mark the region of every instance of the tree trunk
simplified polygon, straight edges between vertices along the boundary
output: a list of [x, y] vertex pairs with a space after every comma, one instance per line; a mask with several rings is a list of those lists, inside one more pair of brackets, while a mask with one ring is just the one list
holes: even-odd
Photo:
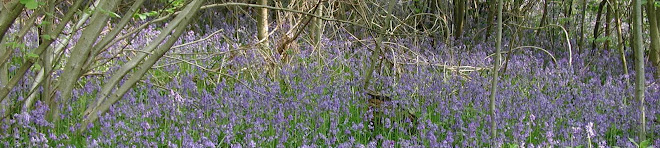
[[[660, 12], [660, 9], [656, 8], [655, 11], [656, 9], [656, 20], [660, 20], [660, 14], [659, 16]], [[658, 26], [660, 27], [660, 21], [656, 21]]]
[[[0, 65], [4, 65], [9, 59], [13, 50], [9, 48], [5, 48], [4, 36], [9, 28], [15, 21], [15, 20], [22, 11], [24, 7], [24, 5], [19, 3], [19, 0], [13, 0], [6, 4], [7, 9], [13, 11], [0, 11], [0, 40], [3, 44], [0, 45], [0, 49], [4, 49], [5, 50], [0, 50]], [[7, 83], [1, 83], [6, 86], [8, 81], [4, 81]], [[4, 97], [5, 96], [0, 96], [0, 99]]]
[[653, 66], [657, 69], [654, 76], [657, 78], [660, 77], [660, 69], [657, 68], [658, 67], [660, 66], [660, 58], [658, 54], [658, 51], [660, 51], [660, 33], [658, 27], [658, 23], [655, 5], [653, 5], [652, 0], [648, 2], [652, 3], [646, 5], [647, 18], [649, 22], [650, 41], [651, 41], [649, 52], [649, 60]]
[[495, 105], [497, 90], [499, 74], [499, 68], [501, 64], [500, 62], [501, 60], [501, 53], [502, 27], [502, 18], [503, 0], [498, 0], [497, 32], [496, 47], [496, 57], [494, 61], [494, 68], [492, 69], [493, 75], [491, 86], [490, 100], [490, 104], [491, 130], [491, 134], [492, 144], [495, 145], [497, 128], [496, 124], [495, 111]]
[[[16, 70], [14, 75], [4, 87], [0, 88], [0, 102], [5, 98], [14, 87], [18, 84], [19, 80], [23, 78], [27, 71], [35, 62], [36, 58], [27, 58], [27, 60], [21, 64], [21, 67]], [[72, 18], [76, 11], [70, 11], [61, 19], [62, 23], [58, 24], [56, 28], [50, 36], [55, 37], [59, 36], [66, 25]], [[37, 55], [41, 55], [50, 45], [55, 39], [48, 39], [44, 43], [40, 43], [38, 47], [31, 52]], [[76, 0], [70, 8], [73, 10], [77, 10], [81, 4], [83, 0]], [[1, 62], [5, 62], [5, 59], [9, 58], [10, 54], [4, 54]], [[1, 65], [5, 63], [0, 63]]]
[[578, 53], [582, 53], [582, 51], [584, 43], [585, 22], [587, 2], [586, 1], [588, 0], [582, 0], [582, 8], [581, 15], [580, 30], [578, 44]]
[[[619, 8], [618, 0], [613, 0], [614, 8], [613, 8], [615, 16], [616, 26], [617, 35], [618, 39], [617, 49], [619, 50], [622, 64], [622, 66], [625, 75], [630, 76], [628, 69], [627, 61], [626, 58], [624, 44], [625, 46], [625, 40], [623, 36], [621, 25], [621, 20], [620, 16], [621, 12]], [[626, 77], [625, 79], [626, 85], [625, 87], [627, 91], [630, 85], [630, 82], [628, 77]], [[623, 103], [627, 105], [627, 97], [623, 97]]]
[[564, 24], [564, 28], [565, 27], [567, 31], [572, 31], [572, 29], [571, 22], [573, 17], [572, 16], [573, 4], [573, 0], [568, 0], [567, 4], [566, 5], [568, 6], [566, 6], [564, 14], [565, 14], [565, 18], [568, 18]]
[[3, 39], [6, 32], [9, 28], [14, 22], [14, 21], [22, 11], [24, 7], [24, 5], [19, 3], [19, 0], [13, 0], [11, 1], [6, 4], [8, 10], [12, 10], [10, 11], [4, 11], [4, 10], [0, 12], [0, 40], [2, 40]]
[[633, 30], [635, 50], [635, 58], [636, 82], [635, 97], [637, 101], [639, 101], [639, 124], [638, 141], [640, 142], [646, 140], [645, 108], [644, 103], [645, 82], [645, 78], [644, 55], [644, 47], [642, 43], [642, 10], [641, 0], [634, 0], [634, 15]]
[[[259, 41], [262, 41], [261, 48], [263, 52], [271, 54], [270, 53], [268, 49], [269, 49], [268, 34], [269, 30], [268, 13], [268, 9], [266, 8], [257, 8], [256, 10], [258, 11], [257, 16], [257, 28], [258, 32], [257, 36]], [[258, 0], [257, 3], [259, 5], [268, 5], [268, 0]]]
[[596, 42], [597, 37], [598, 39], [599, 33], [599, 29], [601, 26], [601, 20], [602, 12], [605, 6], [606, 6], [607, 0], [602, 0], [599, 5], [599, 8], [597, 13], [596, 20], [593, 32], [593, 36], [592, 47], [593, 49], [597, 49]]
[[[96, 121], [100, 114], [104, 113], [115, 103], [138, 82], [151, 67], [168, 51], [169, 51], [174, 44], [186, 29], [188, 25], [196, 14], [205, 0], [193, 0], [173, 21], [167, 25], [165, 30], [169, 32], [174, 31], [168, 40], [161, 45], [150, 55], [148, 59], [144, 60], [138, 68], [134, 70], [130, 77], [126, 81], [126, 82], [119, 87], [113, 95], [97, 96], [103, 98], [97, 98], [104, 101], [97, 104], [91, 104], [83, 114], [84, 119], [81, 121], [83, 126], [78, 130], [79, 133], [86, 130], [87, 125]], [[167, 34], [161, 34], [158, 38], [162, 36], [170, 36]], [[107, 88], [108, 84], [104, 84], [103, 88]], [[127, 69], [124, 64], [121, 69]], [[129, 69], [133, 69], [136, 66], [133, 66]], [[125, 73], [120, 75], [125, 77]], [[154, 48], [157, 46], [149, 46]], [[114, 84], [110, 88], [114, 88]], [[116, 73], [112, 75], [115, 77]], [[106, 97], [108, 99], [101, 99]]]
[[[320, 50], [321, 43], [321, 39], [323, 34], [324, 27], [323, 26], [323, 20], [319, 18], [315, 18], [314, 21], [314, 34], [313, 32], [314, 38], [313, 36], [315, 47], [316, 52], [319, 52], [319, 55], [321, 55]], [[322, 2], [321, 4], [319, 4], [317, 12], [316, 10], [316, 15], [321, 16], [323, 15], [323, 8], [324, 6]]]
[[[9, 80], [8, 69], [8, 64], [6, 63], [0, 65], [0, 88], [1, 88], [8, 84]], [[9, 103], [3, 101], [5, 101], [4, 99], [0, 99], [0, 115], [5, 115], [5, 114], [10, 111], [8, 109]]]
[[[543, 13], [542, 17], [539, 23], [539, 27], [541, 27], [545, 26], [546, 18], [547, 20], [548, 10], [548, 0], [544, 0], [544, 4]], [[536, 32], [536, 35], [534, 36], [538, 36], [539, 32], [541, 32], [541, 30], [539, 30], [540, 31]]]
[[611, 0], [604, 0], [608, 2], [607, 7], [607, 9], [605, 23], [606, 24], [605, 27], [604, 32], [605, 30], [605, 37], [607, 37], [604, 44], [604, 49], [609, 51], [610, 37], [610, 32], [612, 16], [613, 15], [612, 12], [613, 10], [612, 5], [609, 4], [609, 1]]
[[[59, 118], [59, 106], [61, 102], [65, 102], [72, 98], [72, 91], [75, 85], [75, 84], [82, 74], [84, 69], [84, 65], [88, 58], [92, 58], [90, 54], [92, 51], [92, 47], [99, 37], [101, 32], [110, 16], [109, 14], [102, 11], [95, 11], [90, 20], [90, 24], [82, 31], [80, 39], [73, 48], [65, 66], [63, 72], [67, 75], [61, 75], [58, 87], [61, 95], [60, 100], [55, 100], [53, 104], [49, 104], [50, 110], [50, 121], [57, 121]], [[98, 8], [105, 10], [114, 10], [119, 1], [100, 1]]]
[[487, 19], [487, 25], [485, 40], [489, 40], [488, 39], [492, 31], [493, 21], [495, 20], [493, 20], [495, 16], [497, 9], [495, 8], [496, 6], [495, 0], [489, 0], [488, 3], [489, 11]]
[[462, 34], [464, 22], [465, 6], [465, 0], [453, 0], [454, 4], [454, 12], [453, 16], [454, 22], [454, 36], [456, 40], [460, 40]]
[[[42, 66], [43, 76], [41, 76], [43, 80], [41, 80], [45, 83], [42, 85], [42, 94], [43, 98], [45, 98], [47, 104], [52, 104], [53, 100], [55, 99], [50, 97], [51, 87], [51, 73], [50, 73], [53, 68], [52, 58], [54, 57], [53, 48], [47, 48], [45, 54], [43, 54], [41, 62], [42, 61], [43, 62]], [[55, 11], [55, 7], [56, 5], [54, 0], [50, 0], [52, 1], [48, 1], [46, 12], [53, 14]], [[52, 34], [52, 31], [56, 28], [52, 28], [55, 27], [49, 24], [46, 24], [42, 26], [47, 32], [45, 33], [50, 34]], [[55, 24], [55, 18], [52, 16], [46, 15], [46, 17], [45, 21], [51, 23], [51, 24]], [[35, 81], [37, 84], [32, 87], [34, 88], [38, 88], [35, 86], [38, 86], [38, 81]], [[29, 108], [24, 108], [25, 110], [29, 110]], [[26, 101], [27, 103], [31, 104], [31, 102]]]

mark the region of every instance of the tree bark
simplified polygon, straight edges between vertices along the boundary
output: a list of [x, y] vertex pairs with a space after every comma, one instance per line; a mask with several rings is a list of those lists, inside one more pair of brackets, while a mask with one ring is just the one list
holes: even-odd
[[593, 36], [592, 47], [593, 49], [597, 49], [596, 40], [598, 38], [599, 34], [599, 29], [601, 26], [601, 20], [602, 12], [605, 6], [606, 6], [607, 0], [602, 0], [599, 5], [599, 8], [597, 13], [596, 20], [593, 32]]
[[[95, 103], [90, 105], [83, 114], [88, 114], [92, 112], [95, 107], [100, 105], [111, 92], [113, 89], [126, 74], [135, 68], [141, 62], [146, 58], [148, 54], [158, 47], [169, 35], [169, 33], [173, 31], [177, 26], [179, 24], [184, 20], [184, 16], [183, 18], [178, 16], [168, 23], [168, 25], [161, 31], [164, 33], [159, 34], [153, 41], [142, 50], [147, 53], [140, 52], [129, 61], [125, 64], [120, 67], [111, 77], [111, 78], [106, 81], [97, 95], [97, 99]], [[180, 12], [186, 12], [187, 8]]]
[[[321, 43], [321, 39], [323, 34], [324, 27], [323, 26], [323, 20], [319, 18], [315, 18], [314, 21], [314, 34], [313, 32], [314, 38], [313, 36], [315, 47], [316, 52], [319, 52], [319, 55], [321, 55], [320, 50]], [[322, 2], [321, 4], [319, 4], [317, 12], [316, 10], [316, 15], [321, 16], [323, 15], [323, 8], [324, 6]]]
[[454, 22], [454, 36], [456, 40], [460, 40], [462, 34], [464, 22], [465, 6], [465, 0], [453, 0], [454, 4], [454, 12], [453, 16]]
[[[498, 0], [497, 32], [496, 47], [496, 57], [494, 61], [494, 68], [492, 69], [493, 75], [491, 86], [490, 100], [490, 104], [491, 134], [492, 144], [495, 145], [496, 138], [497, 134], [497, 128], [496, 123], [497, 125], [495, 114], [495, 105], [497, 90], [499, 74], [499, 68], [501, 64], [500, 62], [501, 60], [502, 28], [502, 18], [503, 0]], [[511, 54], [513, 53], [508, 53]]]
[[[0, 11], [0, 40], [3, 44], [0, 45], [0, 49], [4, 49], [5, 50], [0, 50], [0, 65], [5, 65], [5, 64], [9, 59], [13, 50], [14, 49], [7, 48], [5, 44], [4, 39], [5, 34], [7, 34], [7, 31], [11, 25], [15, 22], [15, 20], [22, 11], [24, 7], [24, 5], [19, 3], [19, 0], [14, 0], [7, 3], [6, 7], [8, 8], [5, 8], [12, 11]], [[3, 81], [3, 85], [7, 85], [9, 81]], [[0, 96], [1, 99], [4, 96]]]
[[[36, 59], [34, 58], [29, 58], [24, 62], [22, 63], [20, 68], [15, 71], [15, 75], [9, 80], [8, 84], [1, 88], [0, 89], [0, 102], [5, 98], [18, 82], [24, 76], [27, 71], [34, 63]], [[72, 11], [68, 11], [61, 21], [62, 23], [58, 24], [56, 28], [50, 36], [55, 37], [59, 36], [66, 25], [69, 22], [76, 11]], [[37, 55], [41, 55], [50, 45], [55, 40], [52, 38], [47, 40], [43, 43], [40, 43], [38, 47], [31, 52]], [[81, 4], [83, 0], [76, 0], [70, 8], [73, 10], [77, 10]], [[9, 58], [9, 54], [5, 54], [0, 61], [0, 64], [4, 64], [8, 58]]]
[[564, 28], [565, 27], [567, 31], [571, 31], [572, 27], [571, 23], [573, 16], [572, 17], [573, 4], [573, 0], [567, 0], [569, 1], [565, 4], [568, 6], [566, 6], [564, 14], [565, 14], [565, 18], [567, 18], [564, 24]]
[[24, 5], [20, 3], [19, 4], [19, 0], [13, 0], [9, 2], [6, 4], [8, 10], [12, 10], [10, 11], [4, 11], [4, 10], [0, 12], [0, 40], [4, 39], [4, 37], [7, 32], [6, 32], [9, 28], [14, 22], [15, 20], [22, 11], [24, 7]]
[[[266, 8], [257, 8], [256, 10], [258, 11], [257, 16], [257, 28], [258, 32], [257, 37], [259, 41], [263, 41], [261, 45], [261, 48], [264, 52], [269, 53], [273, 53], [268, 51], [269, 43], [267, 40], [268, 36], [269, 28], [268, 29], [269, 24], [268, 19], [268, 9]], [[259, 5], [263, 5], [267, 6], [268, 4], [268, 0], [258, 0], [257, 4]]]
[[636, 82], [635, 97], [638, 102], [639, 100], [639, 107], [640, 117], [639, 115], [638, 140], [640, 142], [646, 140], [646, 135], [645, 112], [645, 105], [644, 107], [645, 98], [644, 94], [645, 90], [645, 73], [643, 49], [644, 47], [642, 43], [642, 10], [641, 0], [634, 0], [634, 15], [633, 30], [635, 50], [635, 58]]
[[[61, 75], [58, 87], [61, 95], [60, 100], [55, 100], [53, 104], [49, 104], [50, 110], [50, 117], [51, 121], [59, 121], [59, 106], [61, 102], [65, 102], [72, 98], [72, 91], [75, 85], [75, 84], [82, 74], [84, 69], [84, 65], [88, 58], [92, 58], [90, 54], [92, 51], [92, 47], [99, 37], [101, 32], [106, 25], [107, 20], [111, 17], [107, 12], [99, 11], [95, 11], [90, 20], [90, 24], [82, 31], [80, 39], [73, 48], [65, 66], [63, 72], [67, 75]], [[109, 11], [114, 10], [117, 4], [122, 1], [116, 0], [118, 1], [100, 1], [98, 8]]]
[[[539, 27], [541, 27], [545, 26], [546, 21], [548, 13], [548, 0], [544, 0], [543, 14], [541, 19], [539, 23]], [[538, 36], [539, 32], [540, 32], [542, 31], [538, 31], [535, 36]]]
[[[169, 25], [165, 28], [172, 28], [174, 31], [168, 40], [151, 54], [148, 59], [144, 60], [144, 61], [125, 83], [120, 86], [115, 93], [109, 96], [106, 94], [103, 98], [107, 97], [107, 99], [97, 98], [103, 101], [98, 104], [94, 104], [90, 105], [84, 115], [82, 125], [78, 132], [84, 131], [88, 125], [96, 121], [100, 114], [104, 113], [126, 93], [129, 89], [133, 87], [156, 62], [168, 51], [169, 51], [186, 29], [188, 25], [197, 13], [204, 1], [205, 0], [193, 0], [182, 12], [185, 14], [179, 14], [173, 21], [177, 21], [179, 22], [167, 24]], [[165, 36], [172, 32], [170, 29]], [[104, 84], [105, 89], [109, 84]], [[121, 74], [122, 78], [126, 74]], [[114, 87], [115, 82], [112, 86]]]
[[[617, 36], [618, 40], [617, 48], [620, 53], [620, 57], [622, 62], [622, 67], [626, 76], [630, 76], [629, 72], [628, 67], [627, 59], [626, 58], [624, 44], [625, 46], [625, 40], [623, 36], [621, 25], [621, 20], [620, 15], [621, 13], [619, 5], [618, 0], [613, 0], [613, 8], [615, 16]], [[626, 85], [625, 87], [627, 91], [630, 85], [630, 81], [628, 77], [626, 77], [625, 79]], [[623, 97], [623, 103], [627, 105], [627, 97]]]
[[660, 76], [660, 70], [656, 67], [660, 67], [660, 55], [658, 55], [660, 50], [660, 34], [658, 26], [658, 22], [657, 17], [655, 5], [653, 4], [653, 0], [649, 0], [649, 4], [646, 5], [647, 18], [649, 22], [650, 41], [651, 41], [649, 52], [649, 60], [653, 66], [657, 69], [654, 76], [658, 79]]
[[495, 8], [496, 6], [495, 1], [497, 0], [489, 0], [488, 3], [489, 11], [487, 19], [487, 25], [488, 25], [486, 33], [485, 40], [488, 40], [492, 31], [493, 20], [495, 16], [497, 9]]
[[[0, 88], [4, 87], [9, 81], [8, 68], [8, 64], [5, 63], [0, 65]], [[0, 115], [4, 115], [9, 112], [10, 112], [8, 109], [9, 104], [3, 99], [0, 99]]]
[[607, 40], [605, 40], [604, 47], [604, 49], [609, 51], [610, 42], [611, 22], [613, 14], [612, 14], [613, 9], [611, 4], [610, 1], [611, 0], [604, 0], [608, 2], [607, 7], [607, 9], [605, 23], [605, 30], [604, 28], [605, 33], [605, 37], [607, 37]]
[[582, 6], [580, 26], [580, 30], [578, 44], [578, 53], [582, 53], [584, 43], [584, 39], [585, 35], [584, 36], [585, 28], [585, 22], [587, 2], [586, 1], [588, 0], [582, 0]]

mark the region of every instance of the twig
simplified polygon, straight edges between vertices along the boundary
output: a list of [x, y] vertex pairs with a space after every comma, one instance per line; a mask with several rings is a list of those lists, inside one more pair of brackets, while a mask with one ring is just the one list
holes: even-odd
[[551, 24], [541, 27], [533, 27], [523, 26], [518, 24], [512, 23], [508, 23], [515, 26], [528, 29], [532, 29], [536, 30], [540, 29], [544, 29], [552, 26], [561, 28], [563, 31], [565, 35], [566, 41], [569, 51], [569, 66], [572, 70], [572, 48], [569, 37], [567, 30], [562, 26], [561, 25]]
[[[509, 53], [514, 51], [514, 50], [526, 48], [530, 48], [540, 50], [544, 52], [551, 57], [554, 63], [558, 66], [559, 66], [557, 61], [555, 57], [548, 51], [540, 47], [532, 46], [521, 46], [514, 48], [509, 51], [502, 52], [505, 53]], [[490, 58], [490, 57], [495, 55], [496, 54], [491, 54], [486, 57], [486, 58]]]

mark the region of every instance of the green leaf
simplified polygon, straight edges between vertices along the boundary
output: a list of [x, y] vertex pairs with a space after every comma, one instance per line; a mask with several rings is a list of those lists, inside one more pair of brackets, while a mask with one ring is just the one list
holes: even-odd
[[38, 58], [39, 56], [37, 54], [33, 53], [27, 53], [27, 57], [30, 58]]
[[45, 35], [41, 35], [42, 38], [46, 40], [51, 40], [52, 39], [50, 35], [46, 34]]
[[144, 20], [148, 17], [147, 16], [143, 14], [136, 14], [136, 15], [139, 19]]
[[118, 14], [111, 11], [106, 10], [99, 8], [97, 9], [104, 13], [106, 13], [106, 14], [111, 16], [112, 17], [116, 18], [120, 18], [122, 17], [118, 15]]
[[25, 46], [25, 44], [18, 42], [9, 42], [4, 45], [11, 47], [9, 48], [24, 48]]
[[133, 16], [142, 20], [144, 20], [148, 17], [153, 16], [157, 16], [159, 14], [158, 11], [149, 11], [151, 12], [138, 13]]
[[651, 147], [650, 143], [650, 139], [649, 139], [642, 141], [639, 145], [639, 147], [644, 148], [650, 148]]
[[35, 70], [40, 70], [41, 69], [41, 65], [40, 65], [37, 63], [35, 63], [33, 67]]
[[36, 26], [39, 27], [40, 27], [44, 25], [49, 25], [52, 23], [45, 21], [41, 22], [41, 23]]
[[148, 16], [156, 16], [160, 13], [157, 11], [151, 11], [149, 12], [142, 13], [145, 14]]
[[520, 147], [516, 144], [511, 144], [507, 147], [512, 148], [517, 148]]
[[38, 0], [20, 0], [20, 3], [25, 5], [26, 8], [31, 9], [36, 9], [39, 5], [40, 4], [36, 1]]
[[629, 137], [629, 139], [628, 137], [629, 141], [633, 143], [636, 147], [640, 147], [640, 145], [635, 142], [635, 140]]
[[55, 15], [53, 13], [47, 12], [42, 12], [47, 16], [53, 17]]
[[563, 23], [567, 22], [571, 20], [571, 18], [563, 17], [565, 18], [560, 18], [558, 19], [559, 23]]

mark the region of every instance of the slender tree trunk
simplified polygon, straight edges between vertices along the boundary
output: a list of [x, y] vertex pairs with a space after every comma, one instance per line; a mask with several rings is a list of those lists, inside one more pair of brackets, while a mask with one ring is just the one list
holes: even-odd
[[0, 12], [0, 40], [4, 39], [4, 35], [5, 36], [7, 32], [6, 32], [9, 28], [14, 22], [14, 21], [22, 11], [24, 7], [24, 5], [20, 3], [19, 4], [19, 0], [10, 0], [6, 5], [6, 6], [8, 10], [6, 11], [4, 10]]
[[[123, 97], [144, 75], [167, 51], [169, 51], [174, 44], [186, 29], [195, 15], [196, 15], [201, 6], [204, 2], [204, 0], [193, 0], [181, 12], [171, 23], [169, 23], [165, 30], [171, 31], [174, 30], [169, 39], [161, 45], [145, 60], [141, 63], [137, 69], [133, 71], [130, 77], [117, 89], [115, 93], [111, 95], [103, 94], [105, 96], [99, 96], [99, 100], [104, 100], [102, 102], [88, 106], [89, 111], [83, 112], [84, 118], [81, 122], [83, 126], [77, 131], [79, 133], [85, 130], [88, 125], [96, 121], [100, 114], [104, 113], [115, 103]], [[160, 40], [160, 36], [170, 36], [167, 34], [162, 34], [158, 37]], [[127, 69], [126, 64], [120, 69]], [[137, 64], [135, 66], [129, 65], [130, 69], [133, 69]], [[103, 88], [107, 88], [108, 84], [104, 84]], [[126, 75], [125, 73], [119, 74], [122, 77]], [[110, 88], [114, 87], [116, 83], [113, 83]], [[151, 47], [156, 48], [156, 46], [148, 46]], [[108, 99], [101, 99], [106, 97]]]
[[605, 27], [604, 32], [605, 30], [605, 37], [607, 37], [607, 40], [605, 40], [604, 47], [604, 49], [609, 51], [610, 39], [610, 32], [612, 16], [613, 15], [612, 12], [613, 10], [612, 5], [608, 4], [610, 3], [610, 0], [604, 0], [608, 2], [607, 7], [607, 9], [605, 23], [606, 24]]
[[[544, 0], [544, 4], [543, 13], [542, 17], [539, 23], [539, 27], [541, 27], [545, 26], [546, 21], [548, 13], [548, 0]], [[541, 30], [540, 30], [536, 32], [535, 36], [538, 36], [539, 32], [541, 32]]]
[[[5, 42], [4, 37], [7, 33], [7, 31], [11, 25], [15, 22], [15, 20], [22, 11], [24, 7], [24, 5], [19, 3], [19, 0], [12, 0], [5, 5], [7, 10], [0, 11], [0, 41], [2, 44], [0, 45], [0, 49], [4, 49], [0, 51], [0, 65], [4, 65], [8, 61], [12, 54], [13, 49], [7, 48]], [[3, 85], [7, 85], [9, 81], [4, 81]], [[0, 96], [0, 100], [1, 99], [5, 96]], [[7, 11], [10, 10], [12, 11]]]
[[656, 21], [658, 26], [660, 27], [660, 9], [656, 8], [655, 7], [656, 13], [656, 20], [659, 20], [657, 21]]
[[[315, 49], [317, 53], [318, 51], [320, 56], [321, 54], [320, 52], [321, 40], [323, 33], [324, 28], [323, 25], [323, 20], [319, 18], [315, 18], [314, 21], [314, 31], [313, 36], [314, 34], [313, 40], [314, 38]], [[321, 16], [323, 15], [323, 9], [324, 5], [322, 3], [318, 6], [318, 10], [316, 11], [316, 15]]]
[[0, 87], [2, 87], [6, 85], [7, 84], [9, 80], [8, 69], [8, 64], [6, 63], [1, 65], [0, 66]]
[[[54, 56], [53, 55], [53, 48], [47, 48], [45, 54], [43, 54], [41, 62], [42, 61], [43, 62], [42, 67], [43, 74], [42, 75], [44, 83], [42, 86], [42, 94], [43, 98], [45, 98], [47, 104], [53, 104], [54, 98], [51, 98], [50, 95], [51, 85], [51, 81], [50, 77], [51, 75], [50, 71], [52, 70], [53, 64], [51, 60]], [[55, 10], [55, 5], [56, 7], [55, 1], [51, 0], [52, 1], [48, 1], [46, 12], [53, 14], [54, 14]], [[52, 34], [52, 31], [56, 28], [53, 28], [53, 26], [49, 24], [46, 24], [41, 26], [45, 28], [47, 34]], [[51, 23], [51, 24], [55, 24], [55, 18], [52, 16], [45, 15], [47, 19], [44, 21]], [[26, 112], [30, 108], [25, 108]], [[35, 89], [38, 84], [34, 86]], [[31, 104], [31, 103], [32, 102], [25, 101]], [[36, 82], [38, 83], [38, 81], [34, 81]]]
[[578, 44], [578, 53], [582, 53], [582, 51], [584, 43], [584, 39], [585, 35], [584, 36], [585, 28], [585, 22], [587, 2], [586, 1], [588, 0], [582, 0], [582, 9], [581, 13], [580, 30]]
[[[268, 50], [269, 44], [267, 37], [268, 38], [269, 27], [268, 16], [268, 9], [266, 8], [257, 8], [258, 13], [257, 14], [257, 28], [258, 32], [257, 37], [259, 41], [263, 41], [261, 45], [262, 51], [266, 53], [273, 53]], [[268, 0], [258, 0], [257, 3], [259, 5], [268, 5]]]
[[[22, 63], [20, 68], [16, 69], [15, 74], [4, 87], [0, 88], [0, 102], [5, 98], [14, 87], [18, 84], [19, 80], [23, 78], [27, 71], [35, 62], [36, 58], [27, 58], [27, 60]], [[71, 19], [73, 15], [76, 11], [69, 11], [61, 20], [62, 23], [58, 24], [57, 27], [50, 36], [53, 37], [59, 36], [66, 25]], [[43, 43], [40, 43], [38, 47], [31, 52], [37, 55], [41, 55], [50, 45], [54, 40], [53, 38], [47, 40]], [[81, 4], [83, 0], [76, 0], [70, 8], [73, 10], [77, 10]], [[6, 55], [1, 55], [3, 60], [0, 62], [4, 62], [9, 56], [9, 54], [4, 54]], [[5, 63], [0, 63], [1, 65]]]
[[454, 36], [456, 40], [460, 40], [462, 33], [464, 24], [465, 4], [465, 0], [453, 0], [454, 4], [454, 12], [453, 16], [454, 22]]
[[572, 17], [573, 4], [573, 0], [567, 0], [569, 1], [565, 4], [567, 5], [565, 9], [566, 9], [564, 13], [565, 14], [565, 18], [569, 18], [565, 21], [564, 26], [567, 31], [572, 31], [571, 20], [572, 22], [573, 15]]
[[[8, 64], [6, 63], [0, 65], [0, 88], [1, 88], [8, 84], [9, 80], [8, 69]], [[8, 107], [9, 103], [5, 102], [7, 100], [1, 99], [0, 100], [0, 115], [4, 115], [9, 112]]]
[[639, 124], [638, 141], [640, 142], [646, 140], [645, 107], [644, 99], [645, 99], [644, 93], [645, 91], [645, 73], [643, 49], [644, 47], [642, 43], [642, 10], [641, 0], [634, 0], [634, 15], [633, 30], [635, 49], [635, 53], [636, 57], [635, 60], [636, 78], [636, 82], [635, 97], [638, 102], [639, 100]]
[[490, 103], [491, 130], [491, 134], [492, 146], [496, 145], [495, 144], [497, 132], [495, 109], [495, 104], [497, 91], [497, 87], [499, 75], [499, 68], [501, 64], [500, 62], [501, 60], [501, 53], [502, 27], [502, 18], [503, 0], [498, 0], [498, 5], [497, 28], [496, 51], [496, 58], [494, 61], [494, 68], [492, 69], [493, 75], [491, 86]]
[[[621, 20], [620, 16], [621, 12], [619, 5], [618, 0], [613, 0], [614, 8], [613, 8], [615, 16], [616, 26], [617, 35], [618, 39], [617, 49], [619, 50], [622, 63], [622, 67], [625, 75], [630, 76], [628, 69], [627, 61], [626, 58], [624, 44], [625, 46], [625, 40], [623, 36], [621, 25]], [[630, 81], [628, 77], [626, 77], [625, 79], [626, 85], [625, 87], [627, 91], [628, 90], [630, 85]], [[627, 104], [627, 97], [623, 97], [623, 104]]]
[[[8, 63], [9, 59], [13, 53], [13, 48], [8, 46], [0, 46], [0, 52], [5, 51], [1, 57], [0, 55], [0, 60], [3, 60], [0, 63], [0, 88], [7, 87], [13, 87], [10, 83], [8, 67], [11, 65]], [[16, 24], [21, 26], [17, 34], [11, 36], [1, 41], [0, 45], [5, 45], [9, 41], [18, 41], [22, 42], [24, 37], [30, 29], [35, 24], [33, 23], [37, 18], [42, 16], [42, 11], [37, 11], [36, 13], [32, 13], [30, 17], [25, 20], [21, 20], [22, 23]], [[0, 101], [0, 109], [5, 111], [5, 113], [0, 115], [4, 115], [3, 118], [11, 114], [17, 110], [11, 109], [10, 106], [9, 101]], [[0, 100], [4, 99], [6, 97], [0, 94]]]
[[[55, 122], [59, 120], [59, 107], [62, 102], [65, 102], [72, 98], [72, 91], [77, 81], [83, 73], [85, 63], [91, 55], [93, 46], [99, 37], [100, 34], [110, 16], [109, 14], [102, 11], [95, 11], [90, 20], [90, 24], [82, 31], [80, 39], [73, 48], [68, 59], [63, 72], [67, 75], [61, 75], [58, 87], [61, 95], [60, 100], [55, 100], [53, 104], [49, 104], [50, 110], [50, 119]], [[101, 1], [98, 7], [104, 10], [114, 10], [116, 6], [120, 1]]]
[[660, 33], [658, 27], [658, 23], [655, 5], [652, 4], [653, 0], [650, 0], [651, 4], [647, 4], [646, 6], [647, 18], [649, 22], [650, 41], [651, 41], [649, 52], [649, 60], [653, 66], [655, 66], [658, 70], [656, 71], [654, 76], [657, 78], [660, 77], [660, 70], [656, 67], [660, 67], [660, 58], [658, 54], [658, 51], [660, 51]]
[[602, 12], [605, 6], [606, 6], [607, 0], [602, 0], [599, 5], [599, 8], [597, 13], [596, 20], [593, 32], [593, 36], [592, 47], [593, 49], [597, 49], [596, 40], [598, 38], [599, 34], [599, 29], [601, 26], [601, 20]]
[[497, 10], [495, 0], [488, 0], [488, 8], [489, 10], [487, 20], [487, 25], [488, 25], [486, 33], [485, 40], [488, 40], [492, 31], [492, 28], [495, 15]]

